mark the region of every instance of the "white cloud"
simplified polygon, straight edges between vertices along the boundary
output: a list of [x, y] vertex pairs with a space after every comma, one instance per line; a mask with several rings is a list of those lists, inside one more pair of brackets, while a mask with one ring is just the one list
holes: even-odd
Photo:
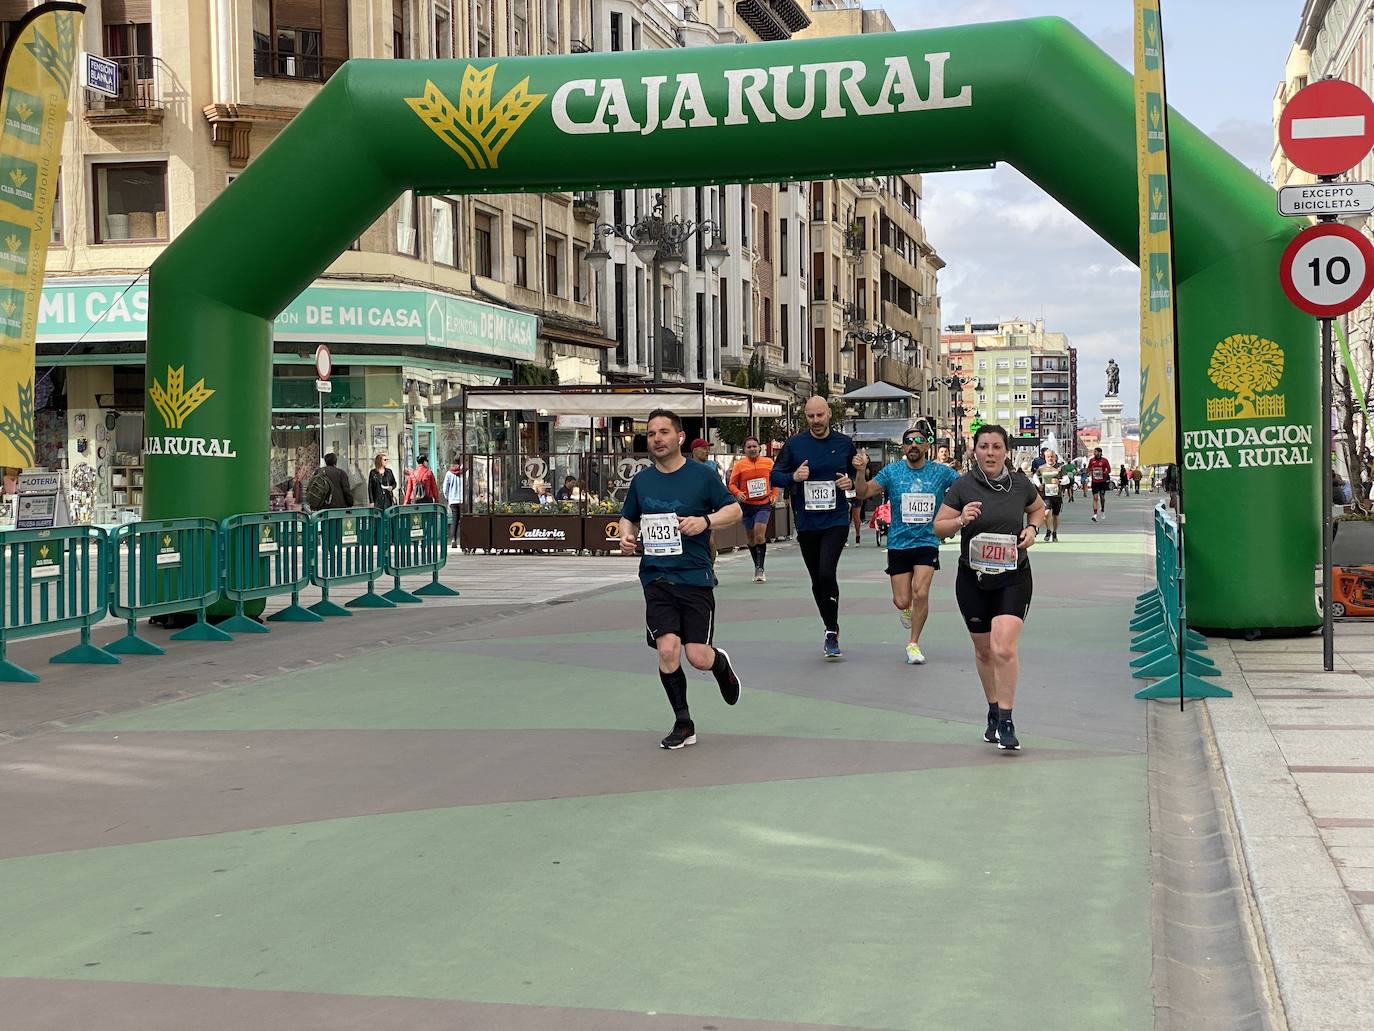
[[1106, 361], [1114, 357], [1122, 369], [1122, 399], [1131, 415], [1137, 404], [1139, 271], [1053, 199], [1009, 165], [994, 170], [926, 176], [923, 209], [929, 239], [947, 265], [939, 277], [943, 322], [956, 325], [966, 317], [982, 322], [1045, 316], [1047, 330], [1065, 332], [1079, 352], [1079, 421], [1094, 421], [1105, 384]]

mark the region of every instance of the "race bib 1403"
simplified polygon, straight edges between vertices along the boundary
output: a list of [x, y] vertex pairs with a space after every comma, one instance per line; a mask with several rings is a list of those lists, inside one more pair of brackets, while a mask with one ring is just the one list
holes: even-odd
[[902, 522], [908, 524], [928, 524], [932, 522], [935, 510], [935, 495], [931, 493], [903, 493], [901, 497], [901, 512]]

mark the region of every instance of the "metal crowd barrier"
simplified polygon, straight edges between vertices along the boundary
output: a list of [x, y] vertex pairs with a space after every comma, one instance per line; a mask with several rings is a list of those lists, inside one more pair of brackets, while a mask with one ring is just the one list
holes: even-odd
[[[457, 596], [460, 592], [439, 582], [439, 570], [447, 563], [448, 506], [439, 504], [419, 504], [392, 507], [385, 512], [384, 527], [385, 556], [384, 569], [393, 579], [393, 589], [381, 596], [395, 603], [420, 603], [423, 597]], [[412, 593], [401, 589], [401, 576], [425, 572], [432, 573], [432, 581]]]
[[[394, 608], [396, 603], [375, 592], [375, 582], [384, 573], [385, 543], [385, 513], [373, 506], [322, 510], [314, 515], [316, 547], [313, 556], [311, 580], [321, 591], [321, 600], [308, 608], [321, 616], [351, 616], [350, 608]], [[365, 582], [367, 591], [342, 606], [329, 599], [330, 586]]]
[[80, 643], [48, 660], [53, 663], [119, 664], [119, 657], [91, 643], [91, 626], [104, 617], [108, 602], [109, 568], [109, 542], [106, 532], [99, 527], [80, 526], [51, 529], [6, 531], [0, 538], [0, 682], [37, 682], [40, 677], [10, 661], [5, 652], [11, 640], [75, 628], [80, 630]]
[[268, 633], [268, 628], [245, 614], [246, 601], [290, 594], [292, 604], [268, 617], [269, 621], [294, 622], [320, 622], [323, 617], [299, 605], [299, 591], [310, 582], [314, 546], [313, 525], [309, 516], [301, 512], [272, 512], [230, 516], [222, 521], [223, 594], [236, 605], [236, 614], [219, 625], [220, 629], [233, 633]]
[[118, 526], [111, 536], [110, 614], [128, 621], [127, 635], [109, 644], [108, 651], [121, 654], [163, 655], [166, 650], [136, 634], [138, 619], [196, 609], [197, 622], [171, 636], [171, 640], [220, 641], [232, 640], [232, 636], [205, 620], [207, 607], [219, 599], [221, 577], [220, 524], [206, 517], [144, 521]]
[[1137, 699], [1231, 697], [1231, 691], [1205, 682], [1200, 678], [1220, 676], [1220, 672], [1210, 658], [1202, 654], [1207, 648], [1205, 637], [1186, 626], [1186, 601], [1182, 535], [1165, 502], [1161, 501], [1155, 508], [1155, 544], [1156, 586], [1138, 597], [1130, 629], [1138, 635], [1132, 640], [1131, 652], [1145, 653], [1132, 661], [1133, 678], [1164, 678], [1136, 693]]

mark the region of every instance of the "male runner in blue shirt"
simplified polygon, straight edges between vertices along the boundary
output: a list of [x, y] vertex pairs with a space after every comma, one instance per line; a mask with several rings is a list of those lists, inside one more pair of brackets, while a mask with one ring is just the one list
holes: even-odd
[[926, 660], [919, 645], [919, 638], [928, 617], [930, 588], [934, 572], [939, 569], [939, 540], [933, 530], [933, 520], [942, 503], [945, 491], [961, 475], [949, 466], [928, 460], [928, 452], [934, 441], [934, 429], [924, 421], [905, 432], [902, 441], [903, 459], [889, 463], [870, 481], [856, 485], [861, 499], [881, 490], [886, 491], [891, 511], [888, 538], [888, 563], [886, 571], [890, 578], [894, 605], [899, 611], [902, 625], [910, 629], [910, 638], [906, 648], [906, 662], [910, 665], [924, 664]]
[[838, 560], [845, 547], [850, 519], [850, 504], [845, 492], [856, 487], [856, 482], [863, 482], [864, 473], [858, 470], [854, 479], [850, 474], [856, 452], [852, 438], [830, 428], [831, 410], [827, 400], [813, 395], [804, 405], [808, 430], [791, 437], [775, 459], [770, 481], [777, 487], [791, 487], [797, 542], [812, 582], [812, 593], [825, 628], [823, 654], [826, 659], [840, 658], [838, 611], [839, 607]]

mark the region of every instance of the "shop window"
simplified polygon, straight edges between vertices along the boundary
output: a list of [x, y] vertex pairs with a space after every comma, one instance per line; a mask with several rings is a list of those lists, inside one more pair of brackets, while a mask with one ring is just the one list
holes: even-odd
[[92, 165], [92, 178], [94, 237], [96, 243], [131, 241], [164, 241], [169, 240], [166, 190], [167, 166], [166, 161], [151, 163], [113, 163]]
[[459, 264], [459, 258], [457, 244], [459, 237], [457, 229], [459, 218], [457, 202], [449, 198], [439, 197], [430, 197], [430, 210], [433, 260], [437, 264], [456, 268]]
[[551, 235], [546, 237], [544, 258], [545, 262], [545, 290], [550, 295], [562, 297], [565, 293], [560, 276], [562, 260], [563, 241], [557, 237]]
[[415, 257], [419, 257], [418, 236], [418, 200], [414, 191], [405, 191], [400, 198], [397, 217], [395, 246], [397, 254]]
[[[259, 77], [286, 78], [320, 82], [328, 79], [349, 56], [348, 0], [253, 0], [254, 75]], [[110, 21], [110, 0], [104, 0], [105, 20]], [[123, 0], [128, 5], [136, 0]]]
[[526, 227], [515, 224], [512, 228], [511, 250], [514, 261], [514, 286], [528, 288], [528, 242], [529, 232]]
[[488, 212], [477, 211], [474, 216], [474, 270], [477, 275], [493, 279], [496, 251], [496, 240], [493, 216]]

